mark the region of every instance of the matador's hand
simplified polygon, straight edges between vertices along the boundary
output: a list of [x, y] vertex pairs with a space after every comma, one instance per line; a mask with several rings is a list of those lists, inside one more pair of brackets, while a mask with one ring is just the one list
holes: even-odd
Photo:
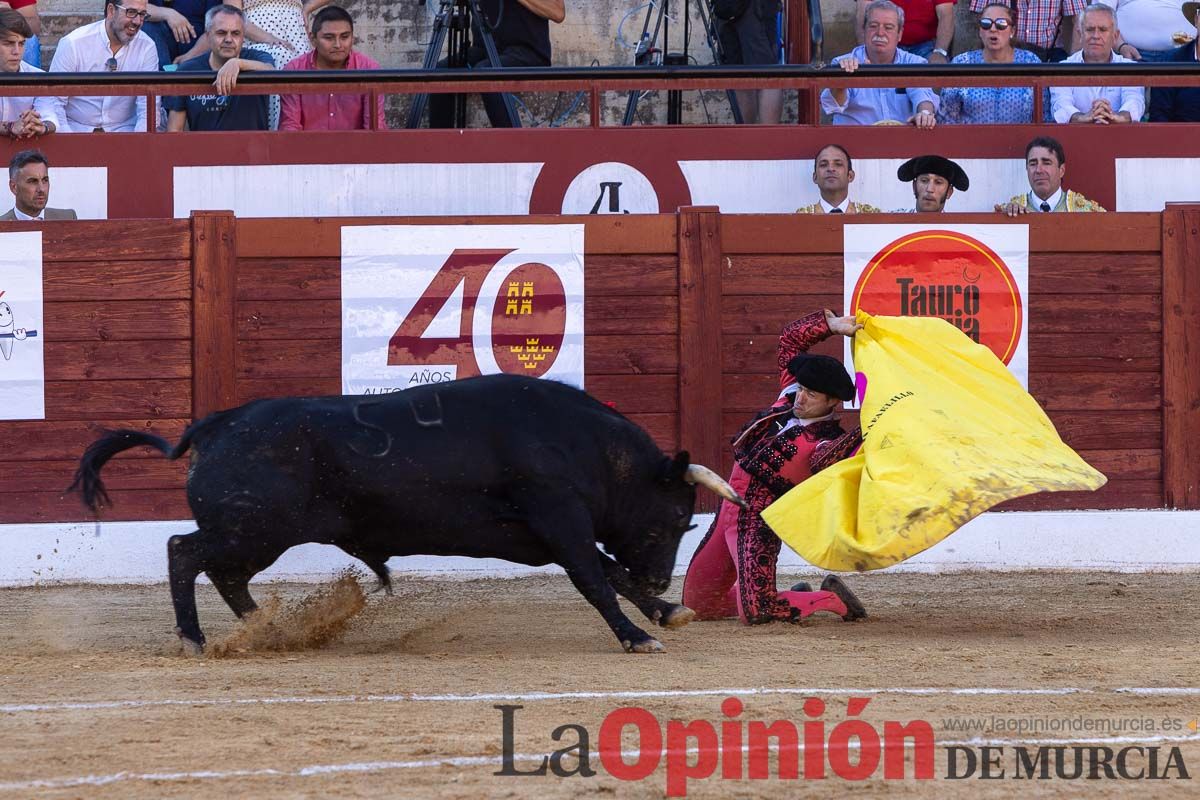
[[859, 330], [863, 329], [864, 326], [856, 321], [854, 316], [837, 317], [829, 310], [825, 308], [824, 313], [829, 328], [834, 333], [846, 336], [852, 336]]

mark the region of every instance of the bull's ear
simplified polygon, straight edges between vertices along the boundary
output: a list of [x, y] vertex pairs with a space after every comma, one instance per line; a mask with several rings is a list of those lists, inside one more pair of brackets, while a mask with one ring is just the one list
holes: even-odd
[[660, 477], [663, 482], [669, 482], [682, 481], [687, 472], [690, 462], [690, 454], [686, 451], [680, 451], [674, 458], [664, 457]]

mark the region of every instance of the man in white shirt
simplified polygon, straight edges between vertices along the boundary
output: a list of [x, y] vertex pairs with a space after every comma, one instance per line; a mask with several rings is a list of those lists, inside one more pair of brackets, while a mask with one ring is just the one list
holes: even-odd
[[27, 150], [17, 153], [9, 163], [9, 187], [14, 196], [15, 207], [0, 217], [0, 222], [10, 221], [77, 220], [77, 213], [71, 209], [47, 208], [50, 184], [48, 172], [48, 161], [39, 150]]
[[[935, 128], [939, 96], [929, 88], [887, 89], [868, 88], [828, 89], [821, 91], [820, 100], [822, 111], [830, 115], [833, 124], [870, 125], [882, 123], [910, 124], [921, 129]], [[865, 44], [832, 60], [845, 72], [854, 73], [860, 65], [926, 64], [926, 59], [898, 49], [904, 22], [903, 9], [888, 0], [874, 0], [864, 10], [864, 23]]]
[[[1092, 86], [1059, 86], [1050, 88], [1053, 118], [1058, 123], [1114, 124], [1140, 121], [1145, 109], [1145, 89], [1137, 86], [1112, 87]], [[1114, 12], [1109, 6], [1097, 4], [1087, 7], [1081, 18], [1083, 48], [1069, 57], [1062, 63], [1134, 63], [1130, 60], [1113, 52], [1119, 35]]]
[[831, 214], [850, 213], [879, 213], [880, 209], [861, 202], [850, 201], [848, 197], [849, 186], [854, 180], [855, 174], [852, 168], [852, 160], [847, 150], [839, 144], [829, 144], [821, 149], [814, 160], [812, 180], [821, 193], [818, 202], [797, 209], [797, 213], [827, 213]]
[[[106, 0], [104, 19], [77, 29], [60, 40], [50, 67], [50, 72], [158, 72], [158, 57], [155, 43], [140, 29], [146, 18], [147, 0]], [[58, 97], [60, 126], [63, 131], [86, 132], [126, 132], [146, 130], [147, 109], [145, 96], [100, 97], [92, 96]]]
[[1114, 50], [1118, 55], [1144, 62], [1168, 62], [1173, 51], [1196, 36], [1196, 27], [1185, 18], [1181, 22], [1180, 15], [1183, 0], [1095, 0], [1116, 10], [1119, 31], [1118, 41]]
[[[54, 132], [57, 127], [56, 102], [54, 97], [0, 97], [0, 138], [23, 139]], [[31, 35], [31, 28], [23, 15], [9, 8], [0, 8], [0, 75], [19, 72], [43, 72], [23, 61], [26, 44]]]

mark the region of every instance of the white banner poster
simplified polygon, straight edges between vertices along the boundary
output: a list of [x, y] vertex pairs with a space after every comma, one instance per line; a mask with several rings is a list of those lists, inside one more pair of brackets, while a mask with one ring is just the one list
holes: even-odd
[[[1028, 388], [1028, 225], [890, 225], [848, 224], [844, 226], [844, 301], [847, 315], [862, 310], [875, 315], [942, 317], [977, 342], [987, 346], [1004, 362], [1023, 387]], [[848, 340], [845, 360], [851, 364]]]
[[42, 278], [42, 233], [34, 232], [0, 233], [0, 419], [45, 419], [43, 346], [44, 338]]
[[346, 394], [376, 394], [482, 374], [507, 373], [552, 379], [584, 388], [584, 225], [348, 226], [342, 227], [342, 392]]

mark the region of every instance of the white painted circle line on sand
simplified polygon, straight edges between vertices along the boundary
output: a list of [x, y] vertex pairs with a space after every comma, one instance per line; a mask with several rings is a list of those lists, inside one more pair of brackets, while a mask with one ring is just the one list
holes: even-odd
[[[501, 764], [502, 756], [464, 756], [407, 761], [354, 762], [342, 764], [312, 765], [296, 769], [265, 768], [224, 771], [209, 770], [167, 773], [145, 773], [123, 772], [106, 775], [93, 775], [0, 783], [0, 792], [17, 792], [38, 789], [59, 789], [83, 786], [101, 786], [132, 781], [175, 782], [267, 777], [278, 778], [300, 778], [349, 773], [369, 773], [398, 770], [443, 767], [469, 767]], [[936, 746], [1042, 746], [1154, 744], [1200, 742], [1200, 734], [1175, 736], [1123, 737], [1098, 737], [1071, 739], [976, 739], [938, 742]], [[540, 762], [547, 754], [513, 754], [512, 762]], [[622, 757], [627, 761], [635, 759], [641, 754], [636, 750], [622, 751]], [[697, 753], [697, 748], [687, 748], [688, 755]], [[905, 746], [911, 748], [915, 743], [905, 740]], [[856, 742], [847, 747], [851, 750], [858, 749]], [[803, 743], [797, 743], [797, 750], [804, 751]], [[742, 753], [748, 752], [748, 746], [742, 746]], [[665, 749], [661, 753], [673, 752]]]
[[19, 713], [49, 711], [73, 711], [184, 706], [229, 706], [298, 704], [445, 702], [489, 702], [608, 699], [618, 700], [714, 696], [819, 695], [979, 695], [1012, 696], [1023, 695], [1050, 696], [1094, 693], [1093, 689], [1070, 687], [1053, 688], [943, 687], [761, 687], [757, 688], [724, 688], [689, 690], [605, 691], [456, 694], [416, 694], [264, 697], [256, 698], [211, 698], [144, 700], [126, 700], [0, 705], [0, 713]]

